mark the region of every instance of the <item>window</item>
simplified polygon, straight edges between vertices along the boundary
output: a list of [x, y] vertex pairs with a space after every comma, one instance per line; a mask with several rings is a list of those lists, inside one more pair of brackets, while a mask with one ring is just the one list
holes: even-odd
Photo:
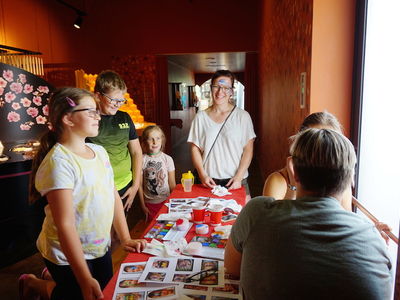
[[[398, 87], [400, 82], [400, 37], [399, 33], [400, 23], [399, 13], [400, 9], [400, 0], [370, 0], [362, 2], [364, 6], [359, 8], [362, 16], [359, 45], [359, 72], [355, 82], [360, 82], [358, 97], [355, 101], [356, 120], [359, 119], [354, 128], [357, 132], [355, 145], [358, 149], [358, 168], [357, 197], [361, 203], [381, 221], [391, 226], [394, 234], [399, 236], [400, 200], [400, 96]], [[393, 266], [396, 267], [397, 247], [396, 243], [390, 242], [389, 251], [393, 259]]]

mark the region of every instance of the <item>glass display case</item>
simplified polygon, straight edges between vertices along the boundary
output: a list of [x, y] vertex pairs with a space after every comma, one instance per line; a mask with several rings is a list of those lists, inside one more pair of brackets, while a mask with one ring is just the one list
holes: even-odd
[[0, 144], [0, 183], [0, 189], [2, 193], [0, 204], [0, 234], [2, 238], [0, 242], [0, 267], [13, 263], [36, 252], [35, 242], [43, 221], [44, 215], [43, 209], [44, 203], [40, 201], [34, 205], [30, 205], [28, 200], [29, 182], [33, 157], [38, 146], [40, 137], [47, 128], [48, 100], [52, 87], [43, 79], [22, 69], [6, 64], [0, 63]]

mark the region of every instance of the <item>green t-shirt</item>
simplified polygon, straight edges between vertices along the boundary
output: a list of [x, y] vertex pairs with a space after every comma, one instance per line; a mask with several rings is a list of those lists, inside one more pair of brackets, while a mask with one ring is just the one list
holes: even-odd
[[116, 189], [119, 190], [123, 189], [132, 179], [131, 158], [128, 146], [129, 141], [138, 138], [134, 124], [129, 116], [126, 112], [118, 111], [115, 115], [102, 115], [100, 123], [98, 136], [88, 138], [87, 140], [93, 143], [103, 146], [106, 150], [109, 156], [114, 173], [114, 178]]

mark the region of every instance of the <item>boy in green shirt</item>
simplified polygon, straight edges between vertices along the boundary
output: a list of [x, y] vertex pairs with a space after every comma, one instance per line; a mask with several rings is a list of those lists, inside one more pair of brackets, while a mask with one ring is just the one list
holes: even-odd
[[128, 89], [124, 81], [115, 71], [107, 70], [100, 73], [96, 80], [94, 91], [99, 101], [101, 116], [101, 120], [99, 126], [99, 133], [97, 137], [87, 138], [91, 142], [102, 146], [107, 150], [114, 173], [114, 182], [124, 204], [124, 208], [127, 212], [132, 205], [135, 196], [139, 188], [142, 163], [142, 151], [134, 124], [129, 116], [126, 112], [118, 111], [119, 107], [125, 103], [124, 95]]

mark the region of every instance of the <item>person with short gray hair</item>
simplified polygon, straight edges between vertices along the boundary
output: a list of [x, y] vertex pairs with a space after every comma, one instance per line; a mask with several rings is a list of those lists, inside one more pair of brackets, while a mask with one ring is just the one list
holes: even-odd
[[[326, 196], [339, 195], [347, 189], [351, 194], [351, 187], [353, 180], [356, 161], [356, 155], [352, 143], [343, 135], [333, 130], [321, 129], [320, 130], [311, 128], [302, 133], [298, 134], [290, 148], [290, 152], [293, 161], [293, 165], [300, 180], [303, 189], [314, 192], [320, 196]], [[349, 196], [347, 200], [352, 200]]]
[[276, 200], [271, 197], [255, 197], [244, 207], [233, 226], [225, 251], [225, 265], [227, 273], [240, 276], [240, 282], [246, 300], [263, 299], [390, 299], [392, 291], [392, 265], [383, 240], [374, 225], [358, 215], [344, 209], [351, 188], [356, 160], [354, 148], [349, 140], [340, 133], [327, 129], [308, 129], [297, 134], [291, 147], [294, 176], [297, 188], [296, 200]]

